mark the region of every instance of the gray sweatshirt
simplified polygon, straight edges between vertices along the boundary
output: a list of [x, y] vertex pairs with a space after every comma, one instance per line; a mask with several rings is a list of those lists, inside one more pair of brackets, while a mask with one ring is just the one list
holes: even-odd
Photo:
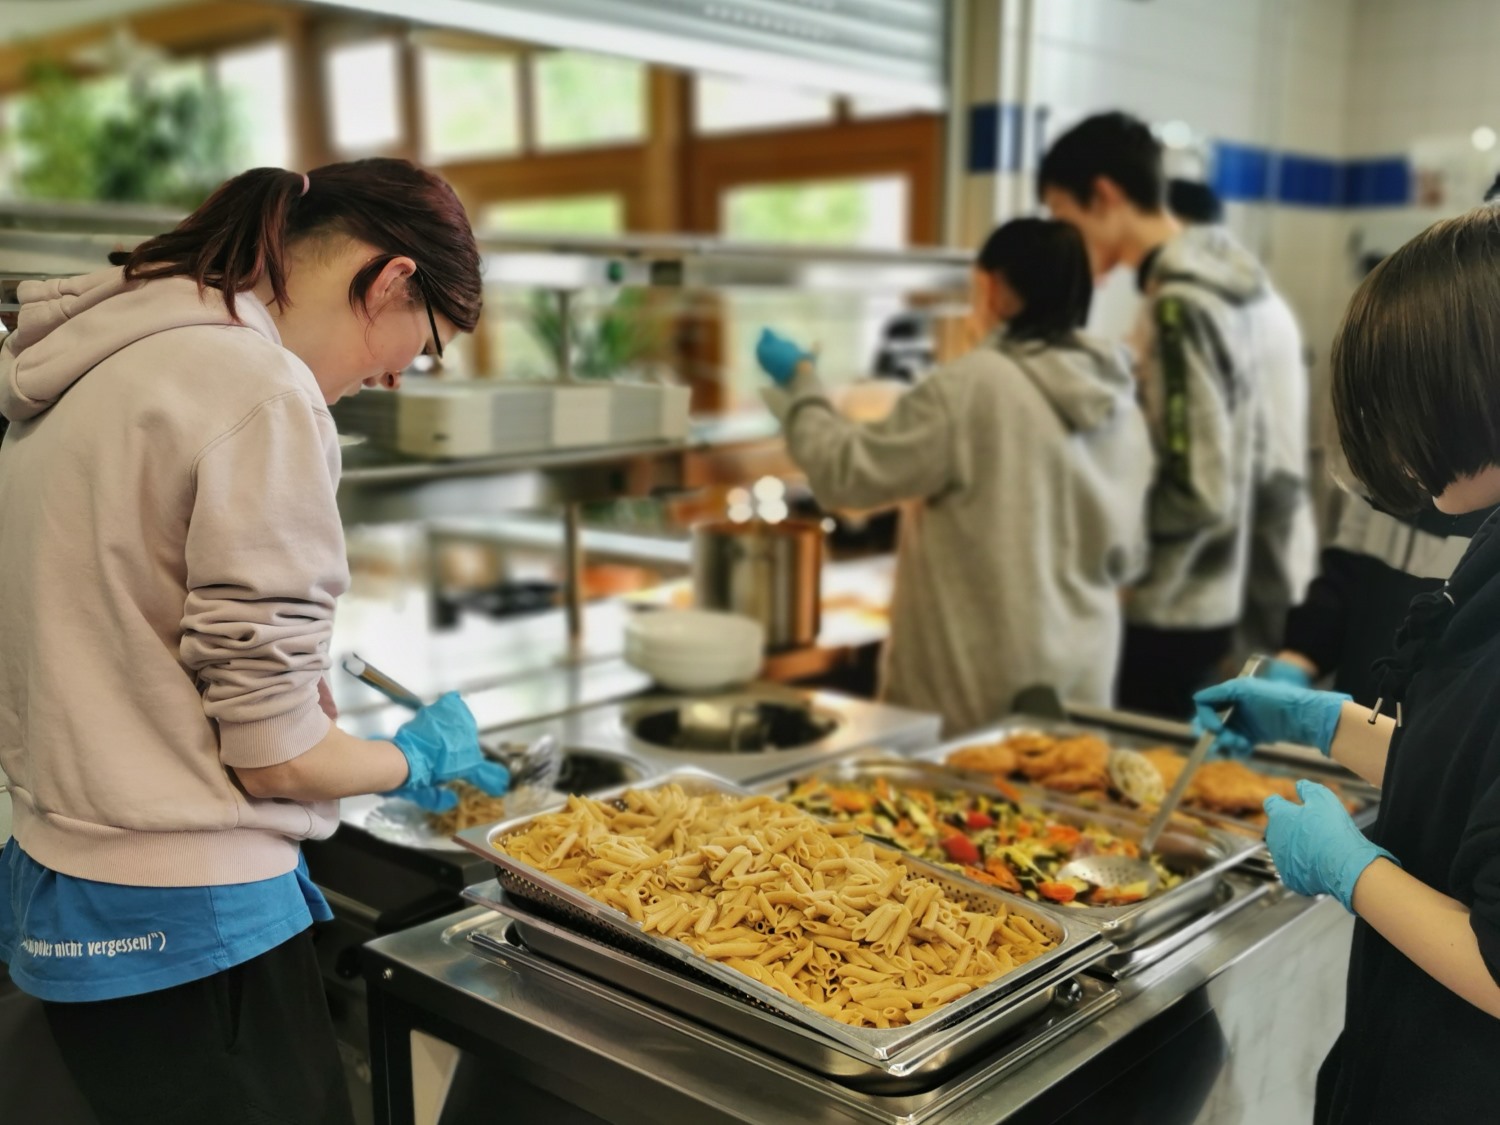
[[1191, 227], [1163, 246], [1143, 270], [1150, 329], [1139, 365], [1142, 393], [1160, 461], [1149, 504], [1150, 569], [1128, 601], [1127, 618], [1133, 623], [1162, 629], [1207, 630], [1236, 624], [1244, 611], [1253, 526], [1258, 514], [1260, 538], [1258, 602], [1285, 607], [1296, 600], [1309, 579], [1315, 553], [1305, 481], [1305, 383], [1295, 322], [1258, 261], [1222, 227]]
[[1153, 464], [1149, 437], [1122, 354], [1102, 342], [1081, 338], [1078, 348], [992, 342], [936, 373], [902, 398], [889, 418], [868, 426], [850, 422], [834, 412], [815, 377], [800, 378], [787, 392], [771, 391], [766, 398], [784, 423], [790, 453], [806, 473], [820, 503], [833, 508], [871, 509], [914, 501], [904, 518], [884, 694], [893, 702], [942, 714], [949, 735], [973, 729], [1007, 714], [1018, 691], [1037, 684], [1054, 685], [1065, 698], [1107, 706], [1111, 699], [1121, 628], [1119, 588], [1136, 576], [1144, 556], [1143, 510]]

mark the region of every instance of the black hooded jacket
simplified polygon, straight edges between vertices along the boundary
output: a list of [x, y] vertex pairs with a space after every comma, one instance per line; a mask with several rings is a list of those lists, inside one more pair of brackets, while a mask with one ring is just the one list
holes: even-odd
[[[1467, 905], [1479, 946], [1492, 975], [1500, 982], [1500, 521], [1499, 514], [1483, 524], [1445, 588], [1418, 598], [1397, 638], [1395, 655], [1384, 662], [1378, 688], [1385, 713], [1402, 717], [1386, 764], [1381, 812], [1369, 836], [1394, 855], [1410, 875]], [[1360, 1125], [1378, 1122], [1500, 1122], [1500, 1023], [1426, 974], [1363, 921], [1357, 921], [1352, 952], [1344, 1033], [1320, 1074], [1317, 1122]]]

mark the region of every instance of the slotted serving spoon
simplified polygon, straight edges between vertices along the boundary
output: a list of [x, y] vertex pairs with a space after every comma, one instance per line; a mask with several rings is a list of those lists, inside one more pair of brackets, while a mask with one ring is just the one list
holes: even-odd
[[[1078, 879], [1101, 887], [1114, 888], [1144, 883], [1148, 897], [1160, 888], [1161, 879], [1149, 859], [1167, 825], [1175, 813], [1197, 770], [1205, 759], [1216, 738], [1216, 731], [1205, 730], [1196, 742], [1170, 791], [1162, 798], [1164, 787], [1160, 773], [1144, 755], [1129, 749], [1112, 749], [1107, 765], [1112, 782], [1123, 795], [1137, 804], [1145, 806], [1160, 801], [1159, 808], [1139, 842], [1139, 857], [1119, 856], [1091, 856], [1074, 859], [1058, 870], [1056, 878], [1060, 881]], [[1241, 677], [1254, 677], [1266, 663], [1265, 657], [1256, 656], [1248, 660], [1240, 672]], [[1219, 713], [1226, 724], [1234, 712], [1232, 706]]]
[[[509, 747], [502, 749], [481, 744], [482, 751], [506, 767], [511, 779], [511, 796], [524, 805], [549, 799], [562, 770], [563, 757], [556, 740], [550, 735], [545, 735], [515, 751]], [[412, 691], [352, 652], [340, 662], [344, 670], [396, 704], [415, 711], [423, 706], [423, 700]]]

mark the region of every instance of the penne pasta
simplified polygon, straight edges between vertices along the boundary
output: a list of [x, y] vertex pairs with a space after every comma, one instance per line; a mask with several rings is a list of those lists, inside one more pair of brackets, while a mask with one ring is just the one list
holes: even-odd
[[612, 804], [572, 796], [564, 810], [539, 816], [496, 843], [504, 852], [628, 916], [646, 932], [678, 942], [832, 1018], [856, 1027], [900, 1027], [917, 1021], [1047, 951], [1051, 940], [1021, 915], [970, 909], [947, 895], [942, 885], [913, 872], [896, 854], [841, 828], [824, 824], [768, 797], [694, 796], [670, 784], [651, 791], [630, 790]]

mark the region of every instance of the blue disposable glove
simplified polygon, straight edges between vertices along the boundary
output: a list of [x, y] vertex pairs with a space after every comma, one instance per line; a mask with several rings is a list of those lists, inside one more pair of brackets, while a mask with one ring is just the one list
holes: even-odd
[[1301, 666], [1273, 657], [1266, 664], [1264, 670], [1259, 673], [1258, 678], [1308, 689], [1312, 682], [1310, 675]]
[[1269, 820], [1264, 839], [1285, 885], [1298, 894], [1310, 896], [1325, 893], [1334, 895], [1352, 914], [1352, 898], [1358, 878], [1375, 859], [1383, 857], [1397, 863], [1392, 854], [1369, 841], [1357, 827], [1338, 797], [1326, 786], [1305, 779], [1297, 782], [1297, 791], [1303, 803], [1298, 805], [1273, 794], [1264, 804]]
[[794, 380], [798, 363], [805, 361], [812, 362], [815, 357], [794, 343], [769, 329], [763, 328], [757, 347], [756, 356], [762, 368], [778, 386], [786, 387]]
[[[1217, 754], [1238, 758], [1248, 757], [1256, 745], [1278, 742], [1312, 746], [1328, 757], [1343, 703], [1351, 698], [1346, 694], [1314, 690], [1262, 678], [1239, 677], [1195, 693], [1196, 716], [1193, 725], [1196, 733], [1218, 732], [1214, 748]], [[1232, 705], [1234, 711], [1226, 725], [1218, 713]]]
[[456, 692], [449, 692], [417, 712], [391, 739], [406, 758], [410, 774], [403, 785], [381, 795], [404, 798], [435, 812], [453, 808], [458, 802], [457, 794], [441, 786], [444, 781], [463, 780], [494, 796], [505, 795], [509, 786], [509, 776], [505, 767], [486, 758], [480, 748], [477, 724], [471, 712]]

